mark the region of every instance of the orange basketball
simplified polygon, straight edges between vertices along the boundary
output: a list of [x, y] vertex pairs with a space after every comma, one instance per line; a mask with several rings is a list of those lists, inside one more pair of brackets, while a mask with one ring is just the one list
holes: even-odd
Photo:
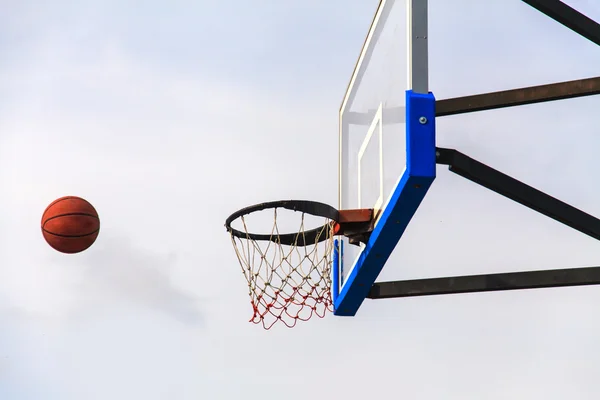
[[90, 247], [95, 241], [98, 235], [100, 227], [100, 223], [98, 215], [94, 207], [88, 202], [81, 198], [73, 196], [67, 196], [58, 199], [51, 203], [46, 209], [43, 214], [41, 224], [42, 232], [45, 240], [51, 247], [60, 252], [70, 254], [82, 252]]

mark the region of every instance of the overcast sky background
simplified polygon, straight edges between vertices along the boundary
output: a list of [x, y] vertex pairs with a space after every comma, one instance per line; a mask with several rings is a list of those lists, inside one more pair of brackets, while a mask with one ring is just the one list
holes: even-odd
[[[301, 399], [403, 397], [418, 399], [597, 399], [600, 395], [596, 379], [600, 371], [600, 287], [365, 302], [356, 318], [327, 318], [267, 332], [247, 322], [251, 314], [245, 283], [222, 223], [233, 210], [258, 202], [283, 198], [305, 198], [337, 204], [337, 118], [340, 102], [378, 1], [170, 1], [16, 1], [0, 1], [0, 327], [0, 400]], [[385, 279], [599, 265], [600, 243], [440, 169], [437, 180], [380, 279]], [[600, 49], [517, 0], [430, 0], [430, 86], [440, 98], [600, 75]], [[598, 97], [439, 119], [438, 145], [460, 150], [595, 215], [600, 215]], [[74, 194], [92, 201], [103, 222], [97, 243], [85, 253], [67, 257], [46, 246], [38, 229], [42, 211], [53, 199]], [[570, 2], [598, 20], [600, 8], [591, 0]]]

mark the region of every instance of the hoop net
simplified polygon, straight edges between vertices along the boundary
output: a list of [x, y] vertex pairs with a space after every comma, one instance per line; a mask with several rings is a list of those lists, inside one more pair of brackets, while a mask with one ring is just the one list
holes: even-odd
[[[314, 242], [305, 243], [305, 213], [301, 212], [299, 227], [293, 245], [281, 244], [277, 207], [273, 211], [273, 223], [268, 240], [255, 240], [247, 236], [242, 238], [231, 235], [233, 245], [248, 285], [253, 314], [250, 322], [263, 325], [264, 329], [270, 329], [276, 322], [281, 322], [290, 328], [295, 326], [298, 320], [305, 321], [316, 315], [321, 318], [333, 310], [331, 294], [331, 277], [334, 225], [332, 220], [325, 218]], [[248, 235], [249, 230], [245, 218], [241, 216], [242, 231]]]

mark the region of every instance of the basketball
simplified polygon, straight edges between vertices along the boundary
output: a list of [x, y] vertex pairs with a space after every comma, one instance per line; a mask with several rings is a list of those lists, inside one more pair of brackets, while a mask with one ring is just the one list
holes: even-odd
[[47, 207], [42, 216], [41, 227], [44, 239], [52, 248], [62, 253], [72, 254], [81, 252], [89, 248], [95, 241], [98, 236], [100, 227], [100, 221], [97, 213], [94, 207], [86, 200], [75, 196], [66, 196], [58, 199], [53, 202]]

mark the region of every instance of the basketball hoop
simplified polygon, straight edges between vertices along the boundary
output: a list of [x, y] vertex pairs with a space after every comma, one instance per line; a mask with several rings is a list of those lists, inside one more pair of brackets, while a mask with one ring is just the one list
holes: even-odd
[[[298, 320], [305, 321], [315, 315], [321, 318], [333, 310], [331, 291], [331, 282], [333, 239], [335, 235], [347, 235], [350, 239], [350, 243], [366, 242], [373, 226], [373, 209], [349, 210], [338, 210], [326, 204], [312, 201], [290, 200], [263, 203], [241, 209], [227, 218], [225, 225], [230, 235], [235, 252], [247, 281], [253, 313], [250, 322], [263, 325], [264, 329], [269, 329], [279, 321], [290, 328], [296, 325]], [[246, 217], [264, 210], [272, 210], [272, 223], [268, 233], [250, 233]], [[279, 210], [293, 211], [294, 215], [295, 233], [282, 233], [278, 222]], [[322, 219], [318, 227], [310, 229], [306, 216], [316, 217]], [[239, 219], [242, 227], [235, 230], [230, 224]]]

